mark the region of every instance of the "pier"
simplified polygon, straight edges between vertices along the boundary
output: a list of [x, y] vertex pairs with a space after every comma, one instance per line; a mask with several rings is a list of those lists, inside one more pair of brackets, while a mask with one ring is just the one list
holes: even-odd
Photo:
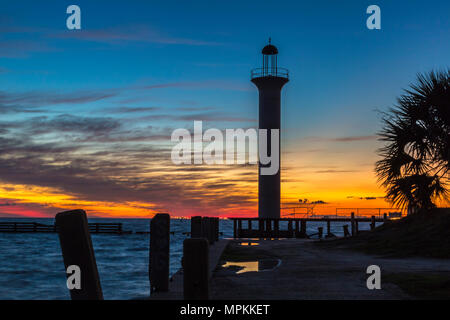
[[[306, 228], [308, 222], [321, 222], [326, 224], [327, 231], [326, 236], [332, 236], [331, 227], [331, 222], [345, 222], [350, 224], [351, 228], [351, 235], [358, 234], [358, 224], [361, 222], [370, 222], [372, 231], [375, 227], [376, 223], [385, 222], [390, 220], [386, 213], [381, 219], [374, 216], [368, 217], [356, 217], [353, 212], [350, 217], [339, 216], [333, 217], [297, 218], [273, 218], [269, 219], [255, 218], [229, 218], [233, 223], [233, 238], [308, 238], [317, 235], [320, 239], [323, 233], [323, 227], [318, 227], [317, 233], [307, 235]], [[348, 226], [344, 224], [344, 235], [349, 235]], [[287, 229], [282, 229], [280, 225], [282, 223], [287, 224]]]
[[[0, 232], [9, 233], [54, 233], [58, 232], [56, 224], [50, 225], [33, 222], [0, 222]], [[122, 227], [122, 223], [88, 223], [90, 233], [97, 234], [130, 234], [132, 231], [124, 231]]]
[[[333, 236], [331, 232], [331, 222], [348, 222], [351, 227], [351, 235], [354, 235], [358, 233], [358, 224], [361, 222], [370, 222], [370, 229], [373, 230], [377, 222], [385, 222], [390, 220], [386, 214], [384, 214], [383, 218], [369, 217], [357, 217], [352, 213], [351, 217], [335, 217], [331, 218], [327, 217], [319, 218], [285, 218], [271, 219], [249, 218], [228, 218], [233, 221], [233, 238], [308, 238], [316, 235], [321, 239], [323, 232], [323, 227], [318, 227], [317, 233], [309, 234], [306, 233], [306, 226], [308, 222], [321, 222], [325, 224], [327, 231], [326, 236]], [[348, 225], [343, 225], [344, 235], [349, 236]], [[282, 229], [279, 224], [283, 223], [287, 224], [287, 229]]]

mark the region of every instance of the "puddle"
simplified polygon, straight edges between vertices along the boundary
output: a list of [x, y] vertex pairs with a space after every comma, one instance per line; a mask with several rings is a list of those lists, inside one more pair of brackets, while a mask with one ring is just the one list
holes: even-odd
[[249, 272], [258, 272], [271, 271], [278, 267], [281, 263], [281, 259], [260, 259], [262, 260], [251, 261], [237, 262], [229, 261], [221, 266], [225, 268], [230, 267], [236, 267], [242, 268], [235, 273], [238, 274]]

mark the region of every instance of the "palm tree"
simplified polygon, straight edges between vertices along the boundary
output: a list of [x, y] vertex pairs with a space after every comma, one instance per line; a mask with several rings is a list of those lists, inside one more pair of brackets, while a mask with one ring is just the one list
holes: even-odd
[[379, 135], [381, 141], [385, 141], [386, 145], [378, 150], [381, 160], [377, 161], [375, 171], [382, 186], [386, 188], [387, 194], [386, 198], [393, 204], [402, 208], [415, 209], [429, 209], [435, 207], [436, 200], [441, 199], [448, 201], [448, 186], [450, 171], [450, 68], [446, 71], [433, 72], [418, 75], [416, 84], [411, 85], [398, 99], [396, 105], [383, 115], [383, 127]]

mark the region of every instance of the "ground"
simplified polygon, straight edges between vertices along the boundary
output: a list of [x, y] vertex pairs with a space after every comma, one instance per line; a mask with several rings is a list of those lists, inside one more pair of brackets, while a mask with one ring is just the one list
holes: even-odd
[[401, 219], [389, 221], [370, 232], [366, 231], [361, 233], [354, 237], [343, 238], [330, 242], [322, 242], [322, 246], [353, 249], [370, 254], [374, 254], [393, 257], [411, 257], [415, 256], [433, 258], [450, 259], [450, 208], [436, 208], [431, 210], [407, 216]]
[[[221, 262], [214, 272], [211, 282], [212, 299], [281, 299], [285, 300], [308, 299], [403, 299], [426, 298], [446, 298], [445, 282], [450, 280], [450, 260], [425, 258], [386, 258], [355, 251], [317, 245], [314, 241], [299, 239], [261, 240], [252, 240], [257, 246], [243, 246], [239, 243], [248, 241], [241, 239], [231, 241], [221, 258]], [[273, 270], [258, 272], [248, 272], [236, 274], [239, 268], [233, 267], [220, 267], [227, 261], [255, 261], [269, 259], [281, 259], [281, 264]], [[369, 265], [378, 265], [381, 269], [381, 290], [369, 290], [366, 285], [367, 277], [366, 270]], [[429, 285], [434, 286], [436, 295], [421, 295], [425, 282], [425, 289]]]

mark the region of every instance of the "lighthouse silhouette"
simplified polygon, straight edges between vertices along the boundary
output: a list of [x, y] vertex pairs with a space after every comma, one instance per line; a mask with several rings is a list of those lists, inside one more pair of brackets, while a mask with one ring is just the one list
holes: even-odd
[[[271, 44], [271, 40], [269, 37], [269, 44], [262, 49], [262, 68], [253, 69], [251, 72], [251, 81], [257, 86], [259, 93], [259, 129], [267, 129], [267, 135], [268, 139], [267, 148], [269, 153], [271, 149], [271, 130], [278, 129], [280, 133], [281, 107], [281, 92], [282, 88], [289, 80], [289, 76], [288, 69], [277, 67], [277, 58], [278, 50], [275, 46]], [[280, 170], [275, 175], [261, 175], [261, 168], [270, 166], [270, 163], [266, 165], [259, 160], [258, 181], [258, 214], [259, 218], [280, 218]], [[280, 148], [278, 148], [279, 169], [281, 166]], [[278, 135], [279, 139], [278, 144], [280, 146], [280, 135]], [[273, 157], [277, 155], [269, 155]]]

